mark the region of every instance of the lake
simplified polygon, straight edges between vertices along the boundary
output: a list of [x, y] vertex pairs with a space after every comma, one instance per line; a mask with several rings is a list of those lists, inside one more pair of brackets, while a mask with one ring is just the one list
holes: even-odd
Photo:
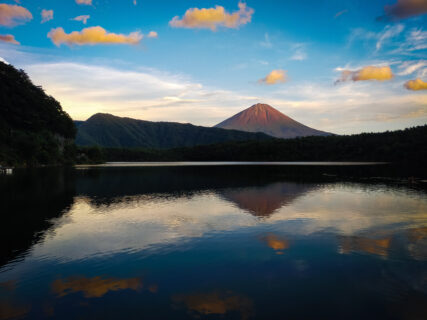
[[0, 319], [425, 319], [427, 315], [427, 181], [414, 180], [409, 174], [380, 164], [349, 165], [341, 164], [315, 165], [226, 163], [158, 165], [112, 164], [98, 167], [52, 168], [17, 170], [10, 176], [0, 176], [1, 242], [0, 281]]

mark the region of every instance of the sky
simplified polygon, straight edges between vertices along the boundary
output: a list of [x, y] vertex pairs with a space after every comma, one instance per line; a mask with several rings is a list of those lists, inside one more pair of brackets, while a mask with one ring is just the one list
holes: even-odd
[[211, 126], [258, 102], [266, 103], [298, 121], [315, 128], [339, 134], [349, 134], [400, 129], [427, 123], [427, 0], [299, 0], [196, 1], [190, 0], [170, 1], [122, 0], [0, 0], [0, 59], [26, 71], [36, 85], [41, 85], [47, 93], [55, 97], [74, 120], [84, 120], [99, 112], [153, 121], [169, 121]]

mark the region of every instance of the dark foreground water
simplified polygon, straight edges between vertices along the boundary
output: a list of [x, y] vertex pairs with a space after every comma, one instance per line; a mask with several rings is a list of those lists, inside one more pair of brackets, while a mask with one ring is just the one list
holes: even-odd
[[388, 174], [384, 166], [276, 166], [114, 167], [18, 171], [12, 176], [0, 176], [1, 248], [0, 273], [0, 319], [20, 318], [33, 319], [364, 319], [427, 319], [427, 194], [423, 182], [414, 183], [413, 179], [396, 179], [396, 172]]

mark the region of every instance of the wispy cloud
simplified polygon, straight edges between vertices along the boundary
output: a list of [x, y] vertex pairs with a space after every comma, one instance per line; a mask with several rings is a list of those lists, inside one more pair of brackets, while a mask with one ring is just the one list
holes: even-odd
[[270, 42], [270, 37], [268, 33], [265, 33], [264, 36], [264, 40], [260, 42], [260, 45], [266, 48], [272, 48], [273, 45], [271, 41]]
[[384, 30], [377, 35], [378, 39], [377, 43], [376, 44], [376, 51], [379, 51], [383, 45], [387, 40], [392, 38], [400, 34], [404, 29], [404, 25], [402, 24], [396, 24], [398, 25], [390, 26], [386, 26]]
[[304, 44], [296, 44], [292, 46], [292, 48], [294, 51], [294, 52], [290, 59], [292, 60], [301, 61], [306, 60], [307, 58], [307, 54], [306, 49]]
[[51, 30], [48, 34], [48, 36], [52, 41], [55, 45], [60, 46], [61, 44], [74, 45], [85, 45], [108, 44], [136, 44], [140, 42], [143, 37], [143, 35], [138, 31], [131, 33], [128, 35], [121, 34], [109, 33], [103, 28], [99, 26], [94, 27], [86, 28], [79, 32], [75, 31], [68, 34], [61, 27]]
[[427, 75], [427, 60], [420, 60], [418, 61], [405, 61], [398, 66], [400, 70], [397, 74], [397, 75], [402, 76], [410, 75], [417, 72], [417, 76], [420, 77]]
[[2, 3], [0, 5], [0, 25], [11, 27], [21, 24], [23, 24], [31, 20], [33, 17], [30, 11], [25, 8], [21, 6], [15, 5], [10, 5]]
[[231, 107], [242, 109], [258, 101], [258, 97], [244, 95], [226, 90], [204, 86], [185, 75], [167, 73], [157, 70], [132, 68], [132, 71], [103, 66], [75, 63], [57, 62], [59, 63], [38, 63], [23, 66], [35, 83], [42, 85], [47, 92], [59, 100], [66, 111], [75, 119], [85, 119], [98, 112], [106, 112], [121, 116], [125, 116], [155, 121], [171, 121], [187, 123], [189, 122], [201, 125], [213, 125], [228, 117]]
[[92, 5], [92, 0], [75, 0], [76, 3], [80, 5]]
[[44, 23], [53, 19], [54, 13], [54, 11], [53, 10], [49, 10], [43, 9], [41, 12], [41, 16], [42, 18], [41, 23]]
[[12, 35], [8, 34], [6, 35], [0, 35], [0, 42], [4, 42], [13, 44], [17, 45], [21, 44], [17, 41], [16, 41], [15, 37]]
[[285, 70], [277, 69], [278, 70], [273, 70], [265, 77], [257, 81], [262, 84], [272, 85], [281, 83], [285, 83], [287, 81], [287, 77], [286, 72]]
[[348, 9], [344, 9], [344, 10], [337, 12], [334, 17], [335, 19], [346, 13], [348, 13]]
[[254, 11], [253, 9], [248, 7], [245, 3], [239, 2], [238, 4], [239, 10], [232, 13], [227, 12], [224, 7], [218, 5], [213, 8], [191, 8], [187, 10], [182, 18], [175, 16], [169, 23], [172, 27], [181, 28], [191, 28], [210, 29], [214, 32], [220, 26], [228, 28], [236, 28], [250, 22]]
[[72, 20], [77, 21], [83, 22], [81, 23], [86, 24], [89, 19], [90, 19], [90, 15], [82, 15], [78, 16], [74, 18], [70, 19]]

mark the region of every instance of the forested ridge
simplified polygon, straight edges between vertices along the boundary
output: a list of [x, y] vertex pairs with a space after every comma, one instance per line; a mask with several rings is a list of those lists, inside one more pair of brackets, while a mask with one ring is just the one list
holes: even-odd
[[134, 148], [136, 147], [165, 149], [177, 147], [187, 147], [232, 141], [265, 140], [273, 138], [263, 133], [256, 133], [199, 126], [188, 124], [169, 122], [154, 122], [123, 117], [119, 117], [109, 114], [97, 113], [84, 122], [76, 122], [78, 129], [76, 140], [76, 144], [80, 146], [121, 147], [127, 147]]
[[231, 142], [219, 144], [197, 146], [189, 148], [178, 148], [166, 150], [146, 149], [129, 149], [107, 148], [103, 150], [103, 156], [106, 161], [371, 161], [424, 163], [427, 156], [427, 125], [407, 129], [380, 133], [367, 133], [345, 136], [334, 136], [320, 137], [316, 136], [290, 139], [273, 139], [262, 141]]
[[73, 121], [54, 98], [46, 94], [40, 86], [34, 85], [26, 73], [22, 70], [17, 70], [12, 66], [0, 61], [0, 165], [34, 166], [41, 165], [56, 165], [74, 162], [77, 152], [74, 142], [76, 131]]

